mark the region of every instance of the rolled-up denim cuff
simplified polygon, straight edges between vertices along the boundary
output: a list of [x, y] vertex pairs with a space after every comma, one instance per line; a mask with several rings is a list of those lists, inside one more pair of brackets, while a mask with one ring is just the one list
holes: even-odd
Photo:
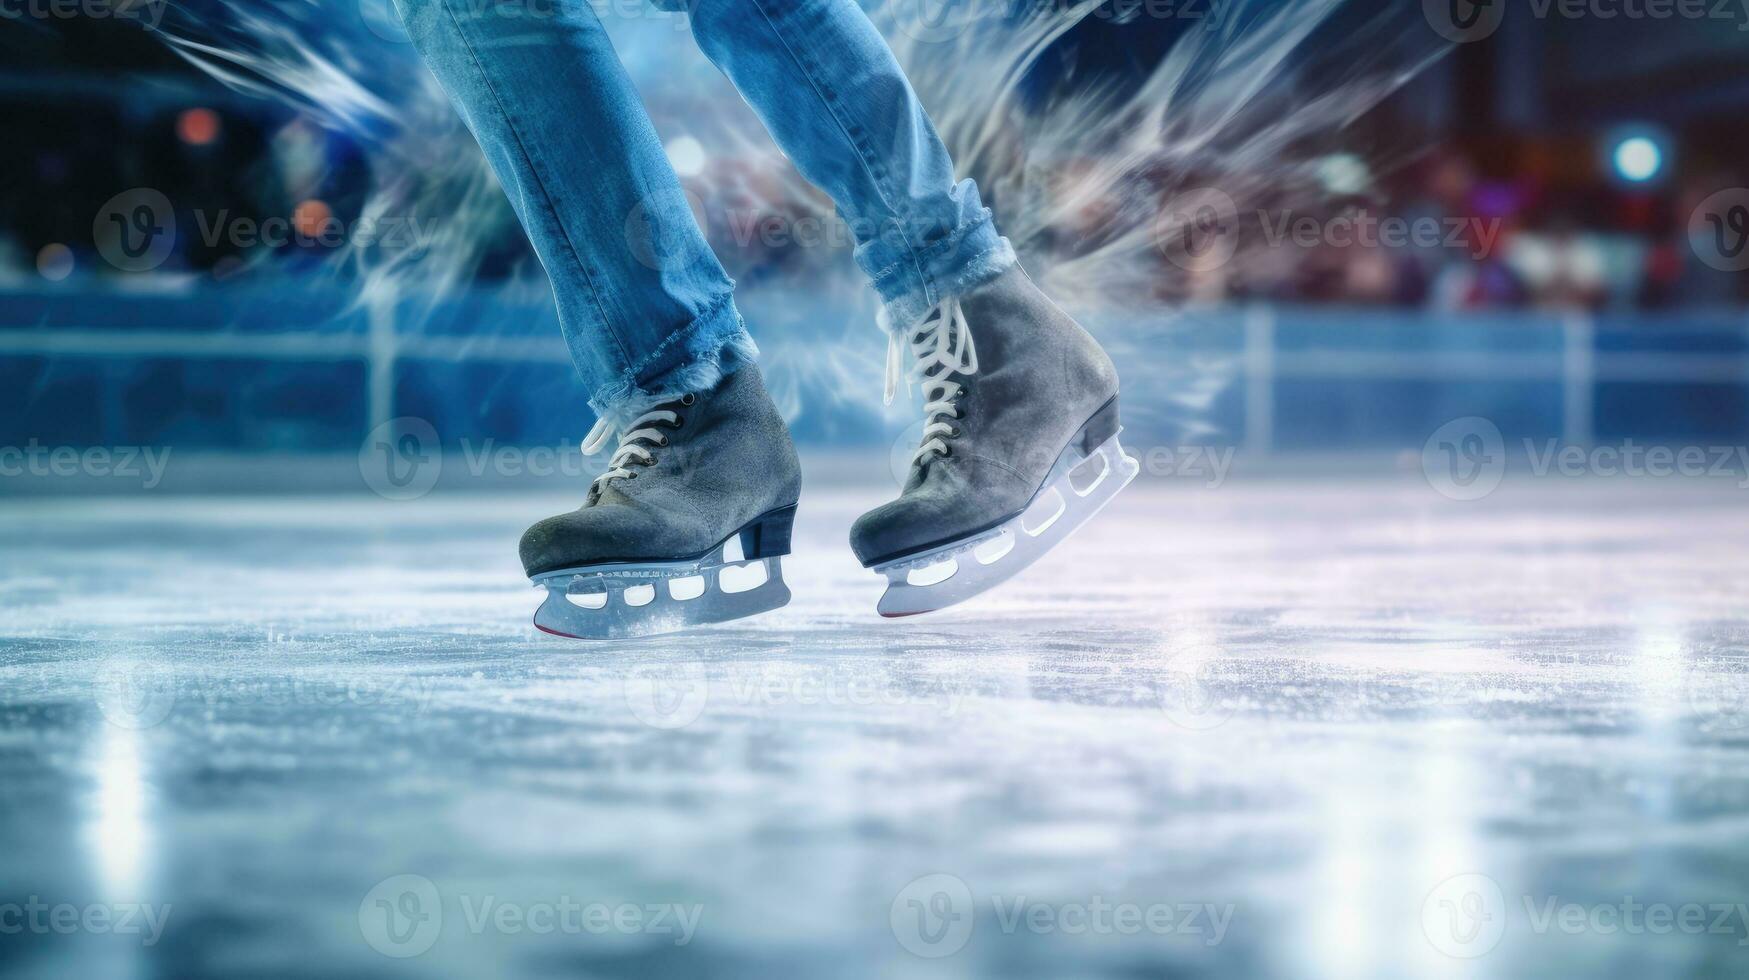
[[610, 419], [621, 430], [640, 414], [687, 394], [707, 392], [740, 367], [756, 361], [758, 350], [729, 294], [701, 313], [689, 324], [667, 337], [657, 348], [621, 376], [619, 380], [596, 391], [588, 403], [599, 418]]
[[990, 210], [979, 205], [968, 180], [960, 186], [969, 192], [960, 225], [923, 248], [912, 249], [902, 240], [875, 240], [858, 249], [858, 261], [869, 274], [872, 283], [882, 298], [887, 324], [901, 327], [920, 319], [933, 305], [946, 298], [965, 293], [996, 278], [1017, 263], [1011, 243], [997, 232]]

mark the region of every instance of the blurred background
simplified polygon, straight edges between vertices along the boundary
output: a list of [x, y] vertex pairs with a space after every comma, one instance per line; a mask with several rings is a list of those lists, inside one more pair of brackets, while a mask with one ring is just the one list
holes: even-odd
[[[1695, 441], [1739, 433], [1746, 419], [1743, 303], [1749, 298], [1744, 112], [1749, 109], [1749, 34], [1722, 9], [1705, 16], [1573, 17], [1516, 4], [928, 4], [906, 0], [871, 9], [911, 71], [965, 172], [978, 178], [1029, 268], [1125, 359], [1128, 426], [1145, 445], [1233, 447], [1244, 465], [1305, 465], [1323, 457], [1391, 459], [1455, 416], [1485, 416], [1513, 439]], [[359, 487], [348, 456], [381, 430], [435, 439], [450, 453], [474, 444], [571, 447], [592, 421], [559, 340], [544, 279], [478, 155], [421, 67], [385, 0], [268, 4], [94, 0], [74, 16], [7, 15], [0, 94], [13, 143], [0, 187], [0, 446], [169, 446], [168, 487]], [[901, 439], [911, 408], [881, 411], [872, 294], [855, 280], [846, 236], [817, 192], [804, 185], [686, 34], [684, 14], [598, 4], [720, 255], [743, 286], [741, 300], [785, 409], [803, 443], [851, 450]], [[0, 490], [63, 490], [93, 484], [32, 468], [13, 467]], [[264, 468], [261, 455], [301, 462]]]
[[[1118, 359], [1135, 484], [1040, 566], [960, 609], [888, 623], [872, 613], [881, 586], [842, 545], [918, 441], [916, 402], [881, 406], [883, 338], [842, 226], [691, 41], [685, 17], [630, 0], [591, 0], [641, 93], [747, 317], [809, 473], [786, 571], [793, 603], [743, 623], [627, 643], [569, 644], [536, 634], [514, 541], [529, 522], [577, 505], [592, 469], [576, 445], [594, 422], [557, 330], [549, 288], [479, 152], [414, 52], [387, 0], [0, 0], [0, 772], [0, 976], [1227, 977], [1740, 977], [1749, 943], [1749, 565], [1749, 306], [1749, 5], [1716, 3], [1262, 0], [866, 0], [965, 174], [975, 178], [1028, 268]], [[645, 922], [566, 934], [523, 927], [578, 901], [634, 913], [704, 910], [695, 936]], [[579, 0], [450, 0], [531, 21]], [[1149, 926], [1074, 928], [1117, 902]], [[116, 926], [144, 903], [163, 929]]]

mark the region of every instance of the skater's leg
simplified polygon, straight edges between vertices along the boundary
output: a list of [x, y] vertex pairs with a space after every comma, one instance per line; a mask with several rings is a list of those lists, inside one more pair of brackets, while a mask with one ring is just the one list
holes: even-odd
[[[584, 449], [593, 453], [618, 432], [619, 444], [578, 510], [541, 521], [524, 534], [520, 549], [526, 572], [549, 593], [535, 620], [546, 631], [580, 638], [633, 636], [753, 615], [789, 601], [779, 568], [799, 492], [799, 466], [785, 425], [751, 360], [755, 353], [731, 298], [733, 287], [700, 233], [652, 126], [593, 12], [582, 2], [531, 7], [452, 0], [397, 0], [413, 40], [475, 134], [549, 273], [567, 340], [601, 421]], [[750, 587], [736, 572], [767, 576]]]
[[911, 323], [940, 301], [994, 279], [1014, 264], [1014, 252], [996, 230], [972, 180], [955, 182], [952, 161], [888, 46], [854, 0], [697, 0], [692, 6], [692, 29], [703, 52], [729, 76], [803, 175], [831, 196], [857, 239], [856, 259], [886, 303], [892, 324]]
[[410, 37], [472, 131], [513, 204], [551, 280], [565, 338], [598, 415], [622, 421], [667, 398], [711, 388], [725, 372], [751, 359], [754, 349], [732, 301], [732, 284], [702, 236], [657, 135], [604, 31], [587, 3], [563, 3], [530, 7], [447, 0], [397, 0]]
[[[853, 0], [697, 0], [692, 24], [701, 47], [734, 81], [803, 174], [829, 192], [857, 235], [857, 260], [886, 301], [893, 346], [889, 354], [889, 397], [904, 362], [923, 390], [926, 428], [901, 497], [859, 518], [850, 535], [857, 556], [892, 582], [879, 608], [887, 616], [929, 611], [971, 597], [1025, 568], [1088, 518], [1134, 477], [1137, 467], [1118, 447], [1117, 375], [1109, 357], [1071, 318], [1041, 293], [1015, 264], [1011, 246], [997, 234], [971, 180], [955, 184], [948, 154], [887, 46]], [[914, 565], [953, 565], [947, 578], [924, 586], [910, 583]], [[1061, 504], [1056, 518], [1040, 513]], [[992, 544], [1001, 555], [976, 551]]]

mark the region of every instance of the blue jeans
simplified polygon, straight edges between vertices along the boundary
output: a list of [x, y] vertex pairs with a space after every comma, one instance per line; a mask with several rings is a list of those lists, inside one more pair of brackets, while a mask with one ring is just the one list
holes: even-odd
[[[493, 167], [550, 278], [564, 334], [597, 414], [619, 419], [688, 392], [705, 390], [757, 353], [733, 301], [733, 286], [699, 229], [656, 133], [588, 0], [500, 5], [493, 0], [396, 0], [411, 39], [457, 107]], [[831, 195], [856, 239], [855, 258], [883, 299], [893, 324], [904, 325], [940, 300], [996, 277], [1015, 262], [1010, 244], [998, 234], [972, 180], [955, 182], [951, 160], [890, 50], [854, 0], [694, 0], [690, 26], [703, 52], [729, 76], [803, 175]]]

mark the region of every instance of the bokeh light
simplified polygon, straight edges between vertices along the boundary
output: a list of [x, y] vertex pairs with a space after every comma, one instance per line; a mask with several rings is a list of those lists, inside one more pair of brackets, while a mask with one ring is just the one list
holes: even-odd
[[703, 145], [696, 139], [690, 136], [681, 136], [669, 142], [665, 148], [668, 157], [677, 174], [682, 177], [694, 177], [703, 173], [708, 159]]
[[1618, 174], [1625, 180], [1636, 183], [1647, 182], [1658, 176], [1663, 167], [1663, 151], [1653, 139], [1645, 136], [1633, 136], [1620, 140], [1613, 153], [1613, 164]]
[[217, 140], [221, 132], [222, 126], [219, 116], [213, 110], [205, 108], [192, 108], [180, 113], [177, 124], [178, 137], [185, 143], [194, 146], [209, 146]]
[[318, 199], [310, 199], [299, 204], [293, 212], [293, 225], [299, 235], [308, 238], [318, 238], [331, 227], [333, 212], [327, 203]]
[[38, 253], [36, 263], [39, 274], [49, 281], [58, 282], [67, 278], [74, 271], [75, 261], [73, 253], [66, 245], [59, 243], [52, 243], [43, 247]]

